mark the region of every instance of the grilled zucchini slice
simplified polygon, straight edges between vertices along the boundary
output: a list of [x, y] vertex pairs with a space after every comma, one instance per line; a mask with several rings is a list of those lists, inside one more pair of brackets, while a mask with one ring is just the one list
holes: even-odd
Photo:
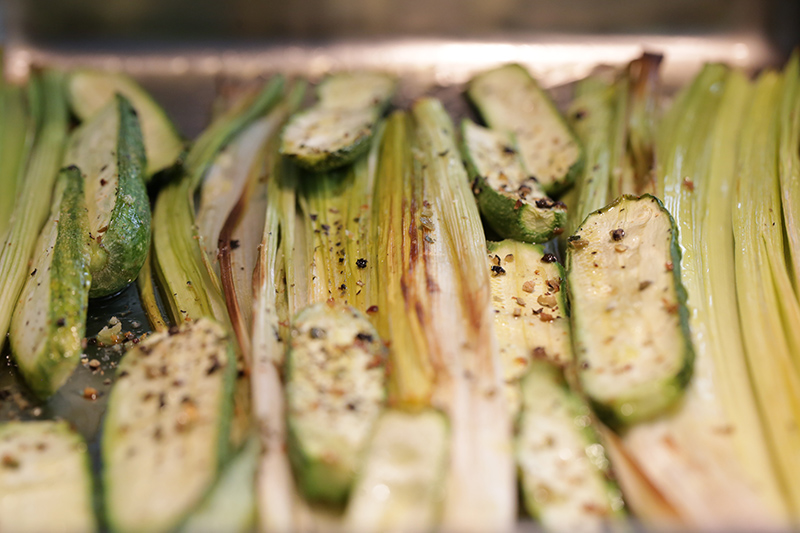
[[570, 391], [563, 379], [560, 369], [546, 362], [535, 361], [528, 375], [521, 382], [523, 406], [519, 420], [515, 448], [524, 503], [527, 511], [540, 521], [545, 531], [606, 531], [610, 522], [621, 519], [624, 506], [620, 490], [610, 478], [609, 462], [592, 426], [593, 421], [590, 410], [580, 397]]
[[0, 530], [20, 533], [29, 532], [33, 533], [57, 531], [74, 532], [92, 532], [97, 530], [92, 498], [93, 494], [90, 462], [86, 445], [81, 436], [71, 430], [65, 421], [27, 421], [23, 422], [7, 422], [0, 424]]
[[104, 107], [83, 124], [72, 134], [65, 158], [67, 164], [79, 167], [85, 179], [86, 202], [89, 212], [89, 233], [91, 237], [91, 262], [92, 286], [89, 297], [101, 297], [119, 292], [136, 278], [146, 258], [150, 243], [151, 213], [145, 183], [145, 152], [137, 114], [126, 98], [118, 94]]
[[106, 512], [110, 526], [117, 531], [168, 531], [174, 529], [203, 498], [215, 482], [221, 464], [227, 455], [233, 404], [233, 390], [236, 368], [232, 342], [225, 330], [213, 320], [202, 318], [194, 322], [154, 335], [127, 352], [118, 368], [118, 379], [110, 395], [102, 442]]
[[362, 314], [351, 307], [334, 303], [319, 303], [308, 307], [299, 313], [293, 322], [286, 364], [286, 384], [289, 454], [300, 488], [308, 498], [335, 504], [344, 504], [359, 466], [360, 459], [385, 400], [384, 367], [385, 349], [372, 325]]
[[427, 409], [413, 413], [390, 409], [385, 411], [377, 422], [374, 435], [366, 452], [363, 466], [356, 483], [344, 517], [344, 530], [356, 533], [396, 531], [424, 532], [435, 530], [441, 510], [449, 445], [449, 425], [446, 417], [438, 411]]
[[51, 214], [39, 237], [27, 280], [13, 314], [10, 329], [11, 349], [20, 371], [30, 388], [38, 395], [46, 398], [53, 394], [65, 383], [80, 361], [88, 306], [88, 297], [91, 281], [89, 269], [88, 221], [83, 189], [83, 181], [77, 168], [72, 167], [61, 171], [57, 182]]
[[580, 142], [561, 115], [548, 95], [521, 65], [510, 64], [479, 74], [470, 81], [467, 94], [489, 127], [501, 133], [514, 136], [524, 168], [529, 176], [534, 176], [547, 194], [556, 194], [570, 186], [583, 166], [583, 152]]
[[555, 202], [546, 195], [537, 181], [525, 173], [516, 149], [507, 135], [481, 127], [466, 118], [462, 123], [463, 150], [468, 170], [473, 181], [473, 191], [482, 215], [487, 222], [501, 237], [532, 243], [544, 243], [563, 231], [563, 227], [566, 222], [566, 206], [560, 202]]
[[149, 93], [127, 74], [87, 69], [77, 69], [69, 75], [67, 86], [68, 97], [73, 111], [81, 121], [89, 120], [114, 100], [115, 94], [120, 94], [130, 101], [139, 118], [147, 156], [146, 179], [176, 163], [184, 149], [183, 143], [175, 127], [165, 112]]
[[334, 169], [350, 163], [368, 150], [378, 120], [395, 91], [396, 81], [390, 76], [378, 73], [354, 72], [333, 75], [322, 82], [317, 91], [319, 100], [313, 107], [294, 115], [285, 128], [282, 136], [281, 153], [308, 169], [319, 172]]
[[576, 233], [568, 239], [568, 283], [572, 308], [573, 338], [578, 366], [578, 375], [583, 389], [594, 405], [596, 412], [610, 424], [628, 424], [650, 418], [664, 411], [681, 397], [692, 375], [694, 353], [688, 326], [686, 295], [680, 276], [680, 253], [674, 220], [658, 199], [648, 194], [641, 197], [624, 196], [588, 216]]

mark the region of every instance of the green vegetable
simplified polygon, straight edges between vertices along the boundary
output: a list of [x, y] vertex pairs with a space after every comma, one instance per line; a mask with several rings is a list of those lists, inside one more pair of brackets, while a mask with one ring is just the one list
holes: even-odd
[[66, 381], [80, 362], [88, 305], [88, 297], [90, 289], [88, 225], [82, 178], [77, 168], [71, 167], [61, 172], [57, 185], [51, 215], [37, 242], [32, 264], [11, 322], [10, 337], [12, 352], [21, 372], [30, 388], [40, 396], [46, 398], [55, 393]]
[[501, 236], [526, 242], [543, 243], [562, 231], [567, 218], [565, 206], [548, 198], [537, 181], [529, 177], [523, 168], [516, 151], [506, 135], [481, 127], [465, 119], [462, 123], [462, 136], [464, 140], [464, 154], [468, 170], [473, 181], [473, 191], [482, 214], [491, 227]]
[[373, 327], [363, 314], [350, 307], [334, 303], [319, 303], [306, 308], [293, 320], [286, 365], [286, 389], [289, 453], [300, 488], [309, 499], [341, 504], [345, 502], [373, 426], [385, 401], [384, 372], [384, 347]]
[[78, 69], [69, 75], [67, 85], [70, 104], [75, 114], [83, 121], [89, 120], [109, 104], [114, 98], [115, 94], [119, 94], [129, 100], [139, 119], [146, 152], [147, 167], [145, 171], [148, 179], [158, 172], [174, 165], [183, 151], [183, 143], [174, 126], [165, 112], [153, 98], [133, 79], [126, 74], [86, 69]]
[[335, 169], [351, 163], [368, 150], [379, 118], [395, 91], [395, 80], [388, 75], [365, 72], [335, 74], [322, 82], [318, 89], [318, 103], [309, 109], [293, 116], [284, 130], [281, 153], [303, 167], [318, 172]]
[[0, 348], [4, 343], [14, 308], [24, 284], [30, 273], [27, 267], [33, 254], [38, 236], [48, 217], [51, 205], [51, 195], [62, 158], [67, 132], [67, 111], [63, 93], [62, 78], [59, 73], [48, 71], [32, 78], [29, 84], [29, 101], [34, 124], [34, 135], [33, 146], [27, 158], [23, 163], [24, 169], [16, 204], [0, 255]]
[[74, 432], [65, 421], [0, 422], [0, 528], [4, 531], [36, 532], [57, 531], [72, 531], [93, 532], [99, 529], [94, 515], [91, 467], [86, 445], [81, 436]]
[[467, 94], [489, 127], [505, 135], [513, 135], [525, 172], [537, 180], [545, 192], [552, 195], [567, 189], [581, 170], [584, 159], [581, 143], [556, 108], [551, 99], [522, 66], [513, 64], [502, 66], [478, 75], [469, 82]]
[[573, 324], [573, 342], [581, 386], [601, 418], [612, 424], [626, 425], [651, 418], [667, 409], [682, 396], [692, 374], [694, 352], [688, 325], [686, 294], [681, 281], [677, 228], [670, 214], [656, 197], [645, 195], [639, 198], [625, 195], [604, 208], [589, 215], [574, 235], [569, 238], [567, 265]]
[[110, 395], [102, 440], [103, 471], [106, 513], [111, 528], [116, 531], [170, 531], [180, 524], [191, 510], [200, 503], [214, 483], [227, 456], [233, 405], [233, 389], [236, 372], [233, 342], [221, 326], [205, 317], [169, 332], [155, 334], [128, 351], [118, 367], [118, 379]]
[[429, 409], [413, 413], [390, 409], [384, 412], [378, 420], [350, 499], [344, 518], [344, 530], [356, 533], [365, 533], [379, 531], [412, 531], [416, 532], [433, 531], [438, 521], [443, 501], [443, 483], [446, 471], [449, 440], [449, 429], [447, 418], [437, 411]]
[[119, 292], [136, 278], [146, 258], [150, 244], [150, 206], [144, 181], [145, 163], [144, 146], [136, 112], [122, 95], [117, 96], [72, 133], [65, 157], [66, 164], [78, 166], [85, 180], [86, 202], [89, 212], [89, 234], [91, 238], [91, 265], [92, 283], [90, 297], [101, 297]]

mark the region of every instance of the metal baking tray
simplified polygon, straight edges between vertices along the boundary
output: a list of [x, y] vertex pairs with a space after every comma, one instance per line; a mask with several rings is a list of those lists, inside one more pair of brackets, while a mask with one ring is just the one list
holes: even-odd
[[[11, 32], [5, 35], [5, 75], [12, 79], [24, 79], [33, 68], [88, 66], [125, 71], [137, 78], [160, 101], [186, 138], [194, 138], [209, 120], [212, 101], [221, 82], [270, 77], [274, 73], [305, 77], [313, 81], [330, 72], [354, 69], [377, 69], [397, 74], [403, 80], [395, 105], [403, 106], [424, 93], [439, 96], [455, 117], [470, 113], [462, 96], [463, 83], [475, 73], [500, 63], [517, 62], [526, 66], [562, 102], [569, 96], [569, 84], [601, 65], [623, 65], [646, 50], [665, 55], [662, 66], [663, 84], [668, 91], [686, 82], [707, 61], [721, 61], [753, 71], [782, 62], [787, 48], [772, 41], [764, 31], [745, 28], [732, 32], [669, 34], [615, 34], [517, 33], [480, 37], [415, 35], [380, 37], [359, 35], [353, 38], [334, 37], [321, 41], [283, 39], [277, 42], [210, 44], [132, 44], [107, 42], [55, 44]], [[115, 296], [90, 302], [85, 361], [60, 391], [46, 402], [38, 401], [22, 382], [6, 347], [0, 357], [0, 420], [61, 418], [67, 420], [87, 439], [95, 465], [99, 467], [98, 436], [108, 395], [114, 381], [115, 368], [122, 355], [121, 347], [100, 347], [95, 338], [112, 316], [120, 320], [124, 331], [139, 337], [150, 330], [141, 306], [135, 285]], [[85, 387], [97, 389], [95, 399], [84, 398]], [[101, 365], [93, 369], [87, 362], [97, 360]]]

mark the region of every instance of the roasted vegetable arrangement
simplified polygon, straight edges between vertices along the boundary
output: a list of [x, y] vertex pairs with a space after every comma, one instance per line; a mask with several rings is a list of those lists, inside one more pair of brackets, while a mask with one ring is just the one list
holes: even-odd
[[[105, 394], [87, 386], [78, 402], [106, 401], [101, 430], [86, 441], [65, 421], [42, 420], [40, 406], [0, 425], [0, 530], [132, 531], [512, 531], [519, 520], [535, 520], [545, 532], [629, 530], [633, 523], [698, 530], [787, 529], [800, 525], [800, 87], [800, 56], [793, 56], [782, 72], [766, 70], [753, 79], [722, 64], [707, 64], [688, 85], [669, 95], [659, 84], [660, 56], [646, 54], [620, 69], [603, 69], [572, 84], [572, 100], [558, 104], [521, 65], [504, 65], [476, 75], [463, 90], [475, 114], [453, 117], [439, 100], [423, 95], [407, 106], [397, 94], [404, 80], [376, 72], [332, 73], [315, 85], [277, 75], [263, 84], [241, 83], [219, 94], [209, 126], [194, 142], [185, 142], [157, 102], [127, 75], [92, 70], [36, 72], [24, 87], [2, 82], [0, 98], [0, 324], [10, 360], [30, 391], [28, 404], [46, 406], [74, 381], [82, 364], [97, 373], [102, 363], [81, 357], [89, 344], [118, 344], [121, 355]], [[134, 281], [150, 326], [145, 335], [124, 334], [116, 316], [99, 336], [86, 339], [88, 311], [116, 298]]]

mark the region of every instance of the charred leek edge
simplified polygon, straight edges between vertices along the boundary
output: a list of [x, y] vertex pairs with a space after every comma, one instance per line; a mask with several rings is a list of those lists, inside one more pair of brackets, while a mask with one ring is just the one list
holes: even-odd
[[9, 84], [0, 79], [0, 242], [4, 242], [17, 198], [17, 192], [22, 188], [21, 177], [31, 146], [34, 131], [32, 127], [28, 106], [23, 88]]
[[781, 78], [769, 70], [759, 77], [751, 104], [745, 118], [740, 142], [737, 169], [738, 178], [733, 199], [733, 227], [736, 253], [735, 260], [736, 287], [746, 356], [752, 384], [772, 451], [772, 457], [787, 495], [789, 506], [795, 518], [800, 510], [800, 458], [796, 452], [800, 444], [800, 434], [793, 429], [800, 419], [800, 383], [797, 372], [797, 356], [800, 351], [796, 338], [800, 331], [791, 307], [796, 306], [785, 265], [777, 165], [778, 142], [777, 111], [780, 100]]
[[670, 214], [656, 197], [645, 195], [640, 198], [624, 196], [588, 217], [569, 241], [567, 265], [573, 325], [573, 341], [580, 383], [599, 416], [612, 425], [625, 425], [650, 418], [664, 411], [681, 397], [692, 374], [694, 354], [689, 330], [685, 291], [681, 282], [677, 228]]
[[215, 121], [199, 138], [187, 156], [184, 176], [180, 180], [168, 184], [157, 199], [153, 215], [153, 235], [156, 271], [171, 318], [176, 323], [198, 319], [203, 316], [214, 317], [223, 322], [227, 321], [225, 306], [220, 291], [219, 282], [205, 266], [203, 252], [196, 238], [194, 202], [194, 193], [219, 150], [231, 142], [242, 129], [271, 108], [280, 97], [284, 79], [277, 77], [267, 84], [255, 100], [243, 102]]
[[537, 179], [547, 194], [557, 194], [570, 186], [581, 170], [584, 162], [583, 151], [579, 140], [547, 94], [521, 65], [506, 65], [478, 75], [470, 81], [467, 93], [490, 128], [514, 136], [526, 172]]
[[364, 459], [345, 513], [343, 530], [358, 533], [381, 531], [399, 531], [422, 532], [435, 530], [441, 511], [443, 491], [443, 481], [446, 471], [449, 440], [449, 425], [445, 416], [434, 410], [428, 409], [413, 413], [390, 409], [383, 412], [376, 424], [374, 433], [368, 447], [364, 453]]
[[[414, 291], [428, 293], [430, 306], [422, 309], [426, 341], [433, 350], [438, 376], [434, 402], [442, 406], [450, 420], [452, 432], [442, 527], [456, 531], [510, 530], [514, 522], [516, 502], [511, 435], [511, 420], [502, 394], [501, 369], [497, 354], [492, 320], [489, 276], [485, 266], [485, 238], [481, 221], [456, 144], [454, 127], [440, 101], [425, 97], [415, 103], [411, 112], [415, 127], [414, 170], [423, 192], [422, 210], [431, 209], [430, 224], [423, 237], [423, 246], [419, 251], [425, 258], [424, 270], [417, 271]], [[411, 305], [405, 312], [421, 312]], [[422, 223], [418, 218], [412, 224]]]
[[611, 196], [615, 197], [621, 194], [642, 194], [655, 192], [655, 165], [656, 123], [659, 111], [661, 82], [659, 69], [663, 56], [655, 54], [645, 53], [640, 57], [631, 62], [627, 68], [629, 106], [627, 116], [627, 148], [632, 168], [632, 179], [627, 182], [623, 181], [619, 191], [612, 191]]
[[58, 179], [51, 215], [37, 242], [30, 273], [22, 291], [20, 299], [14, 310], [10, 331], [10, 341], [12, 352], [21, 372], [30, 388], [43, 399], [55, 393], [66, 381], [80, 362], [87, 313], [91, 279], [89, 264], [88, 222], [81, 175], [77, 168], [71, 167], [62, 171]]
[[246, 128], [217, 154], [200, 187], [200, 201], [196, 216], [201, 245], [206, 256], [206, 262], [211, 265], [215, 275], [221, 275], [218, 260], [220, 249], [220, 235], [229, 217], [235, 212], [236, 220], [242, 215], [255, 181], [261, 173], [261, 166], [265, 153], [265, 148], [271, 136], [276, 134], [286, 114], [284, 107], [280, 105], [268, 115], [257, 119]]
[[76, 115], [83, 121], [87, 121], [114, 99], [115, 94], [120, 94], [130, 101], [141, 123], [141, 130], [146, 152], [146, 175], [148, 179], [154, 174], [175, 164], [183, 151], [183, 143], [176, 129], [165, 112], [153, 98], [133, 79], [126, 74], [86, 69], [79, 69], [71, 73], [68, 78], [67, 87], [71, 106]]
[[585, 148], [585, 163], [576, 179], [574, 205], [570, 205], [568, 212], [569, 220], [567, 230], [569, 234], [573, 233], [583, 219], [592, 212], [604, 206], [609, 202], [608, 193], [612, 162], [613, 128], [615, 113], [615, 87], [598, 78], [590, 77], [577, 83], [576, 94], [568, 115], [575, 131]]
[[136, 112], [123, 96], [118, 95], [72, 133], [65, 155], [65, 164], [78, 166], [85, 180], [86, 205], [89, 211], [89, 232], [92, 239], [90, 268], [92, 275], [91, 297], [107, 296], [122, 290], [136, 278], [146, 258], [150, 244], [150, 207], [144, 180], [146, 162], [142, 137]]
[[375, 73], [358, 72], [335, 74], [322, 82], [318, 91], [319, 101], [314, 107], [293, 116], [283, 132], [281, 153], [306, 169], [319, 172], [335, 169], [351, 163], [368, 150], [378, 119], [394, 93], [396, 82], [391, 76]]
[[525, 173], [515, 148], [509, 143], [506, 135], [478, 126], [466, 118], [462, 123], [463, 150], [470, 176], [473, 180], [473, 191], [482, 214], [491, 227], [501, 236], [527, 242], [541, 243], [550, 240], [553, 236], [562, 232], [567, 217], [564, 205], [548, 198], [536, 180], [531, 178]]
[[246, 443], [242, 450], [225, 465], [216, 483], [201, 505], [195, 509], [181, 527], [179, 531], [189, 533], [215, 533], [219, 532], [242, 533], [252, 532], [256, 516], [254, 483], [260, 446], [256, 438], [252, 437]]
[[71, 430], [67, 422], [41, 421], [5, 422], [0, 425], [0, 507], [0, 528], [4, 531], [77, 531], [92, 532], [97, 530], [92, 498], [93, 493], [90, 461], [86, 445], [80, 435]]
[[222, 326], [205, 317], [168, 333], [157, 333], [127, 352], [118, 369], [118, 380], [110, 395], [101, 446], [104, 465], [104, 479], [106, 512], [111, 528], [116, 531], [168, 531], [176, 527], [202, 499], [213, 485], [222, 463], [227, 457], [236, 365], [233, 344]]
[[423, 288], [426, 282], [427, 255], [424, 251], [434, 244], [433, 210], [425, 195], [421, 178], [414, 173], [411, 148], [412, 124], [406, 112], [395, 112], [388, 118], [380, 148], [372, 215], [375, 222], [372, 242], [378, 247], [376, 277], [379, 290], [377, 303], [372, 314], [379, 334], [390, 343], [389, 393], [392, 404], [411, 408], [429, 405], [433, 392], [435, 376], [432, 348], [427, 340], [425, 310], [430, 309], [428, 290]]
[[286, 364], [286, 395], [289, 453], [299, 486], [307, 498], [339, 505], [346, 501], [364, 449], [385, 400], [384, 371], [385, 349], [375, 330], [364, 315], [353, 308], [332, 302], [315, 304], [303, 310], [293, 321]]
[[610, 478], [609, 464], [604, 447], [599, 442], [588, 406], [567, 387], [558, 368], [545, 361], [534, 361], [529, 373], [521, 382], [523, 406], [518, 423], [518, 433], [516, 437], [516, 455], [525, 506], [529, 513], [538, 519], [545, 531], [601, 531], [608, 527], [608, 523], [622, 519], [624, 504], [618, 487]]
[[800, 53], [796, 49], [785, 69], [783, 94], [781, 100], [779, 161], [780, 181], [783, 206], [784, 224], [787, 229], [786, 233], [792, 268], [792, 279], [796, 295], [800, 293], [800, 155], [797, 150], [800, 145]]
[[29, 157], [23, 164], [25, 169], [21, 183], [21, 187], [4, 245], [0, 253], [0, 349], [5, 341], [12, 313], [24, 284], [30, 273], [26, 267], [31, 258], [37, 238], [49, 215], [51, 203], [51, 195], [62, 158], [67, 132], [67, 111], [63, 93], [63, 79], [59, 73], [48, 71], [41, 75], [33, 77], [29, 83], [29, 99], [35, 123], [35, 136]]
[[[541, 246], [507, 240], [497, 243], [487, 243], [488, 255], [487, 267], [491, 272], [490, 277], [495, 331], [497, 336], [500, 358], [503, 364], [504, 379], [509, 408], [514, 418], [518, 414], [521, 403], [519, 381], [536, 361], [543, 360], [562, 367], [572, 363], [572, 355], [564, 270], [556, 261], [544, 262], [545, 252]], [[548, 253], [547, 260], [555, 259]]]

